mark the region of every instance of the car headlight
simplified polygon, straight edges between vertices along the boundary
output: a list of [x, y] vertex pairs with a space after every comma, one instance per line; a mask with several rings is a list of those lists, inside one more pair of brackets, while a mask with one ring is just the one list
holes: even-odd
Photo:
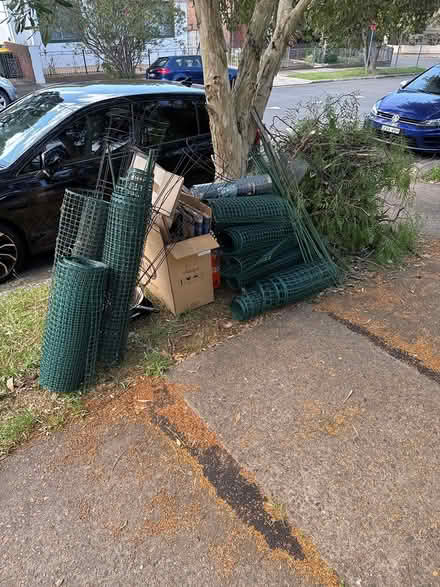
[[431, 120], [427, 120], [423, 122], [423, 125], [429, 127], [440, 127], [440, 119], [433, 119]]
[[370, 112], [371, 117], [372, 116], [376, 116], [378, 114], [378, 110], [380, 102], [381, 101], [377, 101], [373, 106]]

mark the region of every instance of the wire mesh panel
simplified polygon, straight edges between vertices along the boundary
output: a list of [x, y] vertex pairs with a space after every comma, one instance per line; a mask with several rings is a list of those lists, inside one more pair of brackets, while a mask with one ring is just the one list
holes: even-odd
[[191, 191], [195, 196], [205, 200], [223, 197], [227, 197], [248, 196], [271, 193], [272, 189], [272, 180], [268, 174], [256, 176], [246, 176], [239, 179], [228, 182], [209, 183], [192, 186]]
[[96, 192], [89, 190], [74, 191], [66, 189], [61, 210], [61, 214], [55, 252], [55, 264], [64, 257], [69, 256], [83, 257], [96, 260], [101, 260], [108, 213], [108, 203], [100, 199]]
[[126, 345], [128, 334], [129, 311], [131, 306], [146, 234], [146, 229], [151, 213], [152, 174], [154, 162], [154, 158], [150, 156], [147, 170], [127, 177], [119, 181], [111, 199], [104, 243], [103, 260], [109, 267], [109, 281], [107, 295], [107, 302], [102, 331], [100, 354], [100, 359], [107, 364], [118, 362], [122, 358]]
[[101, 262], [81, 258], [65, 257], [56, 262], [45, 326], [40, 367], [40, 385], [54, 392], [71, 392], [90, 382], [95, 374], [95, 370], [102, 312], [104, 304], [107, 273], [107, 267]]
[[298, 249], [296, 241], [289, 241], [288, 246], [283, 248], [280, 252], [259, 252], [253, 255], [249, 255], [241, 257], [225, 257], [222, 261], [221, 275], [226, 278], [226, 282], [232, 289], [239, 289], [260, 279], [283, 269], [290, 268], [304, 262], [300, 250]]
[[268, 310], [301, 300], [319, 292], [335, 282], [334, 268], [327, 263], [309, 264], [272, 274], [269, 278], [257, 281], [255, 285], [247, 290], [244, 294], [236, 297], [232, 302], [231, 307], [233, 318], [240, 320], [246, 320]]
[[237, 255], [273, 247], [283, 241], [287, 238], [291, 240], [295, 240], [295, 233], [290, 222], [281, 220], [279, 224], [260, 224], [240, 226], [226, 228], [216, 234], [224, 253]]
[[289, 219], [287, 202], [281, 198], [273, 196], [252, 196], [254, 197], [219, 198], [210, 201], [210, 206], [212, 210], [215, 230], [220, 230], [224, 227], [235, 225], [239, 225], [254, 224], [263, 222], [274, 223], [285, 222]]

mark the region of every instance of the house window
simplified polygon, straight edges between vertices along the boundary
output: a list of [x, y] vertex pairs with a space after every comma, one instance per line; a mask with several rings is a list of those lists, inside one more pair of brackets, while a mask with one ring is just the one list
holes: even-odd
[[70, 42], [75, 42], [79, 41], [79, 37], [78, 33], [63, 31], [53, 31], [51, 34], [49, 42], [51, 43]]

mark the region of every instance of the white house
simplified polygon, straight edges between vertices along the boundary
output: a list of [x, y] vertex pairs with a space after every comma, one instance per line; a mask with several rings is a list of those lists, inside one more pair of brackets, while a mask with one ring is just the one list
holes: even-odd
[[[101, 60], [83, 47], [72, 32], [60, 30], [54, 30], [47, 45], [43, 45], [41, 37], [38, 31], [33, 32], [27, 31], [17, 34], [13, 21], [8, 20], [8, 15], [5, 2], [0, 0], [0, 43], [6, 41], [29, 46], [33, 61], [38, 58], [41, 62], [41, 66], [47, 78], [56, 73], [60, 74], [64, 73], [69, 74], [100, 71], [102, 65]], [[160, 55], [173, 54], [183, 52], [188, 43], [188, 28], [186, 24], [188, 17], [188, 0], [174, 0], [177, 6], [183, 11], [185, 25], [179, 30], [174, 30], [170, 36], [166, 36], [166, 30], [163, 38], [159, 39], [159, 43], [146, 49], [144, 60], [145, 67]]]

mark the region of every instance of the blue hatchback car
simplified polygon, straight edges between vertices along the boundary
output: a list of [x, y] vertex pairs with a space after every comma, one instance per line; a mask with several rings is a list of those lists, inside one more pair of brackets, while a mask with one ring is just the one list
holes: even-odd
[[388, 142], [395, 137], [402, 136], [411, 149], [430, 152], [440, 152], [440, 65], [436, 65], [427, 70], [409, 82], [402, 82], [400, 89], [384, 97], [376, 102], [371, 111], [366, 122], [375, 129], [379, 138]]
[[[200, 84], [204, 84], [202, 61], [200, 55], [187, 55], [183, 56], [166, 56], [158, 58], [146, 71], [146, 79], [165, 80], [187, 83], [189, 86], [193, 83]], [[228, 70], [231, 84], [235, 83], [239, 69], [230, 67]]]

